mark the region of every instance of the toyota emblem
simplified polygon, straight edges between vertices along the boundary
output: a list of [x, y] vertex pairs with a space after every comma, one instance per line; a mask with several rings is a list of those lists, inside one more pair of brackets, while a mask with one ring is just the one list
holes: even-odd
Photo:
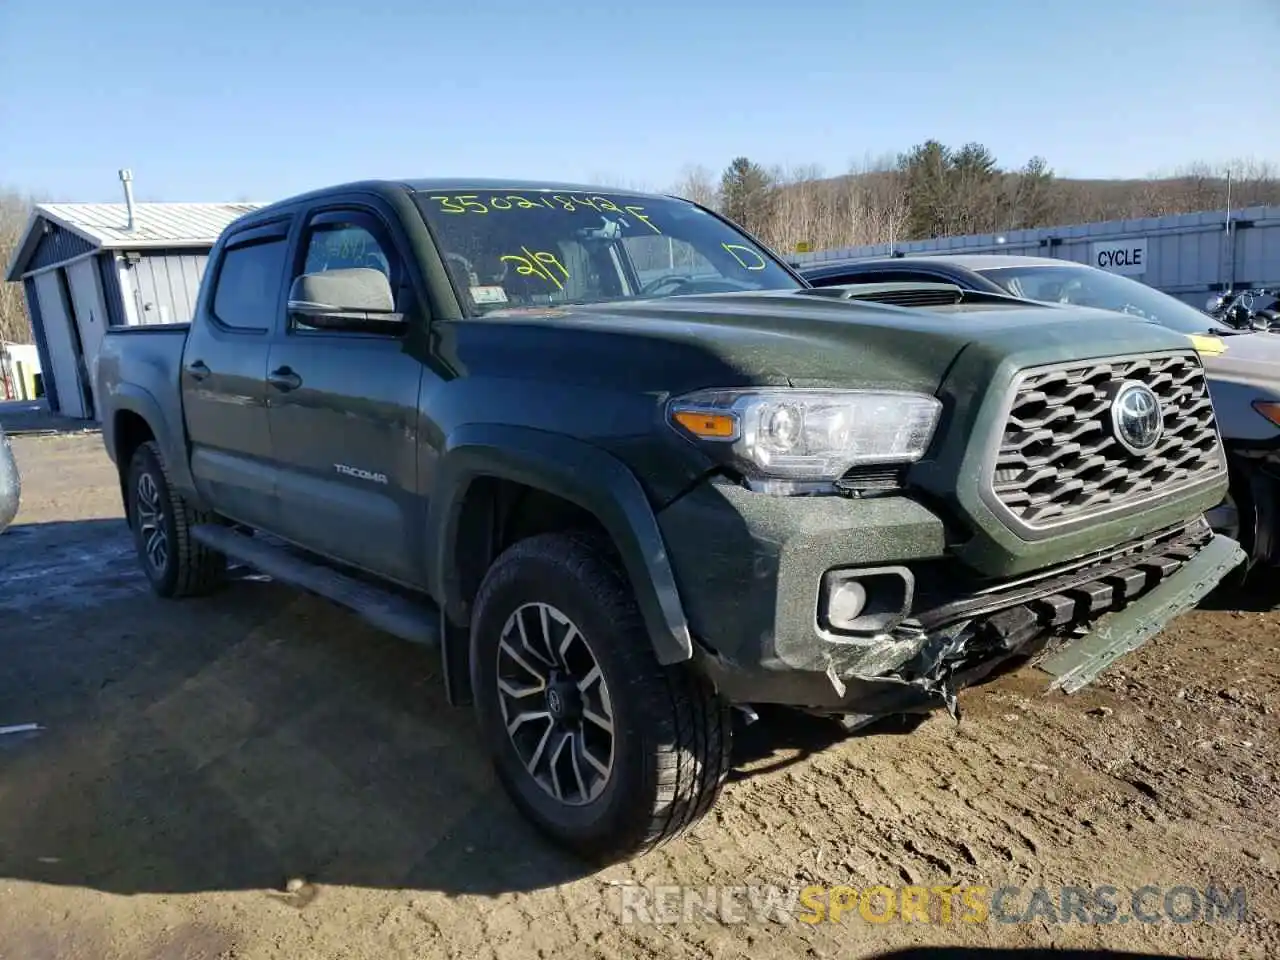
[[1111, 405], [1111, 416], [1113, 433], [1119, 443], [1128, 451], [1135, 454], [1148, 454], [1159, 441], [1163, 432], [1163, 411], [1159, 398], [1147, 385], [1137, 381], [1125, 381], [1119, 386]]

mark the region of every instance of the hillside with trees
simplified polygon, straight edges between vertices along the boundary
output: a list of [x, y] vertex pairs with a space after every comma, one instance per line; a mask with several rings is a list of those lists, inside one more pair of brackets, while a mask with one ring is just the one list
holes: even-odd
[[718, 177], [705, 167], [690, 166], [672, 192], [712, 206], [746, 226], [780, 252], [789, 253], [806, 243], [814, 250], [926, 238], [1221, 209], [1227, 205], [1227, 170], [1231, 171], [1231, 206], [1235, 208], [1259, 204], [1280, 204], [1280, 169], [1264, 163], [1240, 160], [1227, 165], [1192, 164], [1170, 175], [1143, 179], [1070, 179], [1057, 177], [1045, 158], [1034, 157], [1019, 167], [1002, 167], [988, 148], [975, 142], [954, 147], [930, 140], [899, 155], [840, 176], [827, 177], [818, 168], [770, 169], [745, 157], [734, 158]]
[[[1022, 228], [1224, 209], [1227, 201], [1226, 170], [1232, 171], [1231, 205], [1280, 204], [1280, 170], [1265, 163], [1238, 160], [1227, 165], [1192, 164], [1167, 176], [1120, 180], [1058, 178], [1045, 159], [1036, 156], [1020, 166], [1002, 166], [988, 148], [975, 142], [952, 147], [931, 139], [906, 151], [839, 176], [827, 176], [817, 166], [783, 170], [738, 156], [718, 174], [704, 166], [688, 166], [678, 183], [661, 189], [702, 203], [729, 215], [785, 255], [806, 245], [814, 250], [961, 234], [998, 232]], [[15, 190], [0, 190], [0, 264], [7, 265], [34, 201]], [[19, 284], [0, 284], [0, 341], [30, 342], [31, 334]]]

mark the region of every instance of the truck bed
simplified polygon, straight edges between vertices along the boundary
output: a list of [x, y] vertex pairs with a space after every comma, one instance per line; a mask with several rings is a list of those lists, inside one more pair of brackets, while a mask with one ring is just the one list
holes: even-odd
[[[118, 409], [120, 405], [109, 399], [121, 392], [143, 397], [167, 425], [181, 425], [183, 421], [178, 385], [189, 322], [108, 328], [102, 342], [93, 373], [95, 393], [104, 410]], [[115, 453], [112, 439], [113, 425], [104, 421], [104, 431], [109, 453]]]

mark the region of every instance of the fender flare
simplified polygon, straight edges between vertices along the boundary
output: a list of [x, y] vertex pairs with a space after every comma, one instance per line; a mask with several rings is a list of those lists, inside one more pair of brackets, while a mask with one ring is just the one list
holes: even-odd
[[462, 623], [467, 612], [455, 566], [451, 561], [463, 504], [473, 481], [485, 477], [505, 479], [542, 490], [576, 504], [596, 517], [614, 542], [628, 574], [658, 660], [667, 665], [692, 659], [692, 639], [659, 525], [643, 488], [629, 468], [614, 456], [581, 440], [532, 428], [490, 424], [466, 424], [451, 434], [438, 462], [427, 522], [427, 546], [430, 562], [430, 589], [450, 619]]
[[[110, 422], [103, 422], [103, 438], [112, 459], [117, 460], [116, 420], [120, 413], [127, 412], [137, 415], [146, 423], [165, 457], [165, 464], [172, 483], [183, 496], [198, 506], [203, 506], [202, 499], [195, 488], [186, 451], [185, 437], [181, 437], [175, 442], [168, 420], [163, 415], [161, 405], [152, 394], [143, 387], [130, 383], [120, 383], [112, 393]], [[116, 461], [123, 480], [129, 465]]]

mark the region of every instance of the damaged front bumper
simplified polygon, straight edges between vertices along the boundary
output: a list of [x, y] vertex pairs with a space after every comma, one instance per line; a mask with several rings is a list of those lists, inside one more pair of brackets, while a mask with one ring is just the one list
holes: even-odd
[[1094, 624], [1090, 632], [1063, 645], [1038, 661], [1037, 667], [1055, 677], [1050, 686], [1072, 693], [1091, 683], [1104, 669], [1120, 657], [1143, 645], [1173, 619], [1192, 609], [1233, 569], [1245, 560], [1245, 553], [1236, 541], [1221, 535], [1214, 535], [1211, 540], [1170, 579], [1154, 590], [1121, 609], [1106, 615]]
[[844, 716], [851, 725], [895, 713], [924, 712], [944, 706], [957, 717], [956, 691], [985, 677], [1013, 657], [1027, 658], [1054, 678], [1048, 686], [1071, 693], [1090, 683], [1113, 661], [1145, 643], [1172, 619], [1197, 605], [1245, 556], [1236, 541], [1212, 533], [1202, 518], [1189, 525], [1160, 533], [1102, 555], [1012, 583], [995, 584], [917, 614], [883, 638], [886, 648], [899, 649], [909, 643], [916, 652], [892, 669], [870, 673], [829, 661], [826, 671], [743, 669], [703, 648], [699, 664], [723, 696], [737, 703], [781, 703]]

